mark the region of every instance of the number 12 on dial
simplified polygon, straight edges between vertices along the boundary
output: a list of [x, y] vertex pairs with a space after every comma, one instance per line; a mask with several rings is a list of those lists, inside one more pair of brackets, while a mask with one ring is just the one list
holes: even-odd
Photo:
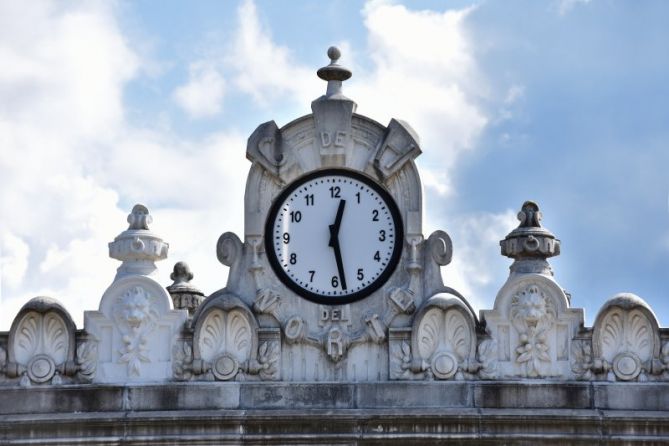
[[401, 254], [403, 241], [403, 225], [397, 205], [388, 192], [371, 178], [359, 173], [341, 169], [328, 169], [311, 173], [297, 180], [286, 188], [272, 204], [265, 226], [265, 246], [270, 264], [281, 281], [287, 286], [301, 296], [315, 302], [327, 304], [344, 304], [364, 298], [383, 285], [396, 268]]

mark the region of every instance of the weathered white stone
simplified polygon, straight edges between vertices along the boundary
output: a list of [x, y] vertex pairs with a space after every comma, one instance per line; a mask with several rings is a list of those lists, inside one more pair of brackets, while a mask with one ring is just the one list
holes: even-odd
[[136, 205], [128, 217], [129, 227], [110, 244], [110, 256], [123, 262], [113, 282], [102, 296], [98, 311], [85, 311], [84, 316], [84, 327], [88, 337], [86, 344], [81, 346], [78, 360], [85, 370], [85, 378], [94, 382], [108, 383], [117, 382], [144, 382], [169, 380], [173, 377], [172, 351], [187, 319], [187, 310], [172, 310], [170, 296], [165, 289], [151, 277], [155, 272], [155, 261], [166, 258], [168, 245], [147, 229], [151, 218], [145, 206]]
[[600, 310], [594, 324], [592, 341], [595, 359], [593, 367], [594, 371], [606, 375], [607, 379], [627, 381], [634, 380], [647, 380], [650, 373], [660, 374], [664, 368], [659, 359], [661, 345], [657, 320], [649, 306], [639, 297], [629, 293], [622, 293], [611, 298]]
[[490, 335], [497, 345], [497, 378], [512, 377], [524, 377], [528, 378], [555, 377], [566, 379], [574, 377], [570, 363], [571, 342], [583, 323], [583, 310], [569, 308], [567, 297], [562, 289], [553, 279], [541, 274], [513, 275], [497, 294], [493, 310], [482, 310], [480, 318], [486, 322]]
[[9, 332], [8, 347], [8, 361], [5, 366], [7, 373], [10, 377], [20, 377], [22, 385], [50, 383], [61, 384], [64, 378], [76, 374], [77, 368], [74, 362], [75, 346], [75, 326], [68, 312], [56, 300], [45, 297], [38, 297], [32, 299], [24, 305], [17, 315]]
[[137, 275], [130, 275], [117, 280], [109, 287], [102, 297], [98, 311], [85, 311], [84, 316], [84, 328], [91, 338], [89, 342], [97, 342], [97, 371], [91, 381], [108, 383], [165, 381], [172, 378], [172, 348], [187, 318], [187, 312], [183, 310], [172, 310], [170, 296], [162, 286], [151, 278]]

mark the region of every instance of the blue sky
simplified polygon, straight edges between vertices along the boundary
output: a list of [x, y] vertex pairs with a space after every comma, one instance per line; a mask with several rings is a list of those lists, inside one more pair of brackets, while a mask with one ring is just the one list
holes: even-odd
[[345, 84], [345, 93], [358, 102], [358, 111], [386, 124], [391, 117], [407, 120], [421, 134], [423, 154], [419, 160], [426, 196], [425, 235], [438, 228], [448, 231], [454, 242], [454, 263], [442, 270], [446, 283], [463, 292], [477, 308], [490, 308], [508, 273], [509, 260], [500, 256], [498, 242], [516, 225], [515, 214], [525, 199], [537, 200], [544, 214], [543, 223], [562, 240], [562, 256], [552, 260], [556, 279], [572, 296], [572, 306], [585, 308], [589, 325], [602, 304], [616, 292], [634, 292], [651, 304], [663, 326], [669, 322], [669, 182], [667, 171], [669, 164], [669, 3], [595, 0], [473, 1], [237, 1], [147, 2], [0, 2], [0, 235], [2, 268], [0, 329], [8, 329], [16, 312], [30, 297], [47, 294], [62, 301], [80, 327], [83, 310], [96, 308], [118, 264], [107, 256], [107, 243], [126, 227], [125, 216], [136, 201], [147, 205], [155, 218], [152, 229], [170, 243], [170, 258], [160, 264], [162, 281], [167, 285], [173, 262], [187, 260], [196, 274], [195, 284], [209, 294], [224, 285], [227, 272], [215, 259], [215, 243], [220, 233], [231, 230], [242, 236], [243, 189], [246, 172], [245, 140], [259, 123], [274, 119], [280, 126], [310, 111], [310, 102], [325, 91], [314, 71], [328, 62], [324, 52], [332, 43], [342, 47], [342, 63], [353, 70], [353, 78]]

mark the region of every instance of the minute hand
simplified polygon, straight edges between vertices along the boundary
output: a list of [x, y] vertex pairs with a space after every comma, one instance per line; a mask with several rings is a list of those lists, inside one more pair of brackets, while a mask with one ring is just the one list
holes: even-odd
[[338, 235], [339, 233], [341, 222], [346, 201], [342, 199], [339, 204], [334, 224], [329, 225], [330, 235], [329, 246], [333, 248], [338, 272], [341, 282], [342, 290], [346, 290], [347, 288], [343, 265]]

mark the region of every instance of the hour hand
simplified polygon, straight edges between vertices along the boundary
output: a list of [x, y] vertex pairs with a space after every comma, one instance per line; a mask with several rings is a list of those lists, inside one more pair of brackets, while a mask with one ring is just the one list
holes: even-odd
[[333, 248], [338, 272], [343, 290], [347, 289], [342, 259], [338, 236], [342, 218], [345, 204], [345, 200], [341, 200], [337, 212], [334, 224], [330, 225], [329, 224], [330, 234], [329, 246]]

